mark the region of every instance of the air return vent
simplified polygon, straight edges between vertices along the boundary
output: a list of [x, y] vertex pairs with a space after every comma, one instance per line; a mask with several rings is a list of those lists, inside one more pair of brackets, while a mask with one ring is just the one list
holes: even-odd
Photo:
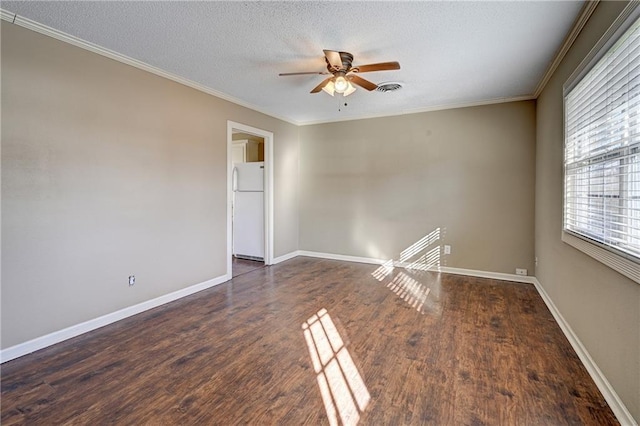
[[396, 91], [402, 88], [403, 87], [401, 83], [395, 82], [385, 82], [387, 83], [382, 83], [378, 85], [376, 90], [380, 92], [383, 92]]

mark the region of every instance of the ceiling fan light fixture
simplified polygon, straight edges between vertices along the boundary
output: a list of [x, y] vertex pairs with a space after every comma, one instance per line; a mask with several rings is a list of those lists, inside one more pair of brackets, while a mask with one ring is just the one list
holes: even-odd
[[331, 81], [330, 81], [321, 89], [324, 91], [329, 94], [329, 95], [334, 96], [335, 89], [335, 85], [333, 80]]
[[349, 87], [349, 83], [347, 79], [346, 79], [344, 75], [340, 74], [341, 75], [337, 75], [334, 82], [335, 90], [338, 93], [344, 93]]
[[344, 91], [343, 96], [348, 96], [354, 92], [356, 91], [356, 87], [350, 82], [348, 82], [348, 86], [346, 90]]

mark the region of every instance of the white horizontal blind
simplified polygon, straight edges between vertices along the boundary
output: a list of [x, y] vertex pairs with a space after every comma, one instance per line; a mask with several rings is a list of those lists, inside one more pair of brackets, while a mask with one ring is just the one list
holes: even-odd
[[565, 175], [564, 230], [581, 236], [632, 259], [640, 262], [640, 19], [637, 19], [608, 50], [591, 69], [565, 96]]

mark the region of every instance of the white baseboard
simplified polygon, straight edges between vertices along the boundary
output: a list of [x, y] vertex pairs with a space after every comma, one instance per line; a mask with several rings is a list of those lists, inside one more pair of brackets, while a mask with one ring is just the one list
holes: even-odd
[[334, 260], [338, 260], [351, 262], [371, 264], [383, 264], [388, 261], [379, 259], [336, 254], [310, 251], [299, 250], [297, 255], [303, 256], [319, 258]]
[[[533, 284], [595, 383], [614, 413], [620, 423], [625, 426], [639, 426], [570, 326], [564, 318], [539, 282], [535, 277], [448, 267], [435, 267], [429, 270], [437, 272], [447, 273], [508, 281], [529, 283]], [[5, 362], [93, 330], [145, 311], [217, 285], [230, 280], [231, 276], [227, 274], [159, 297], [61, 330], [0, 351], [0, 362]], [[370, 264], [384, 264], [389, 261], [380, 259], [298, 250], [273, 259], [273, 264], [280, 263], [298, 256], [303, 256]], [[395, 267], [408, 267], [406, 263], [394, 262]]]
[[3, 363], [85, 333], [148, 310], [176, 300], [225, 282], [231, 279], [231, 276], [227, 274], [156, 298], [122, 309], [79, 324], [74, 325], [5, 349], [0, 351], [0, 362]]
[[[439, 266], [425, 268], [427, 270], [445, 273], [478, 277], [495, 279], [499, 280], [516, 282], [533, 283], [534, 277], [494, 272]], [[299, 250], [296, 255], [334, 260], [338, 260], [361, 263], [381, 265], [389, 263], [390, 260], [379, 259], [327, 253]], [[393, 267], [407, 268], [413, 264], [409, 262], [403, 262], [393, 261]], [[419, 267], [414, 269], [420, 269]]]
[[[553, 316], [602, 394], [620, 423], [624, 426], [639, 426], [633, 417], [577, 336], [560, 313], [536, 277], [466, 269], [440, 266], [428, 268], [430, 271], [439, 272], [516, 282], [529, 283], [533, 284], [551, 312]], [[299, 255], [313, 257], [373, 264], [384, 264], [390, 262], [385, 260], [307, 251], [298, 251]], [[410, 263], [394, 262], [392, 266], [406, 268]]]
[[461, 275], [494, 279], [498, 280], [533, 284], [535, 277], [512, 274], [474, 270], [460, 268], [446, 267], [440, 267], [439, 272]]
[[604, 375], [590, 355], [589, 353], [555, 305], [538, 280], [533, 276], [533, 283], [545, 303], [590, 375], [620, 423], [624, 426], [639, 426], [635, 420]]
[[294, 251], [278, 257], [272, 259], [272, 265], [274, 265], [280, 263], [298, 256], [300, 252], [296, 251]]

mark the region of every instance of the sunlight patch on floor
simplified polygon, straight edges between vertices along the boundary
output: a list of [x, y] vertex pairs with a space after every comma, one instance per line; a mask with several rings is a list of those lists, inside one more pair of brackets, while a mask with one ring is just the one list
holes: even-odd
[[377, 279], [378, 281], [382, 281], [393, 271], [394, 267], [394, 262], [393, 260], [389, 260], [383, 264], [377, 269], [372, 273], [373, 277]]
[[[411, 307], [424, 314], [427, 310], [432, 313], [440, 312], [439, 301], [439, 288], [440, 280], [439, 275], [424, 274], [429, 271], [439, 271], [442, 264], [442, 254], [441, 245], [436, 243], [442, 238], [443, 232], [439, 226], [400, 252], [398, 260], [390, 259], [375, 270], [371, 275], [378, 281], [382, 283], [389, 279], [386, 286]], [[404, 268], [405, 272], [393, 273], [396, 266]]]
[[412, 278], [403, 272], [400, 272], [387, 286], [399, 297], [404, 300], [407, 304], [421, 313], [424, 313], [423, 308], [427, 300], [430, 290], [427, 286]]
[[327, 415], [331, 425], [338, 425], [338, 417], [343, 425], [354, 425], [358, 423], [360, 415], [364, 411], [370, 400], [370, 394], [351, 356], [345, 346], [344, 342], [326, 309], [322, 309], [302, 324], [304, 337], [306, 341]]

